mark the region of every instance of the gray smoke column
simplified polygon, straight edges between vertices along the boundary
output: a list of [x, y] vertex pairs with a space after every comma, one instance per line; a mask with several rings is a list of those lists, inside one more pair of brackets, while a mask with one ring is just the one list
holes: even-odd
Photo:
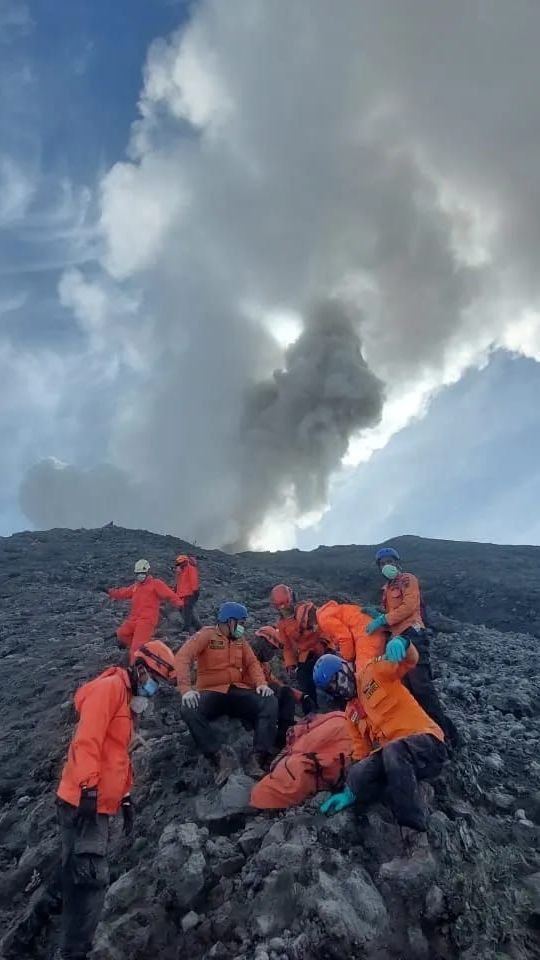
[[[95, 464], [93, 471], [38, 465], [22, 490], [26, 513], [38, 524], [93, 525], [106, 520], [178, 534], [206, 545], [244, 544], [254, 529], [257, 543], [294, 542], [293, 522], [325, 501], [329, 479], [354, 434], [364, 429], [362, 458], [427, 408], [429, 400], [443, 385], [456, 382], [469, 367], [482, 365], [493, 349], [510, 349], [540, 360], [540, 202], [538, 110], [540, 3], [396, 0], [292, 0], [197, 0], [179, 31], [151, 45], [127, 151], [96, 183], [100, 241], [98, 259], [59, 277], [59, 303], [78, 335], [21, 358], [11, 346], [0, 353], [8, 410], [4, 449], [9, 457], [14, 418], [9, 408], [19, 391], [31, 400], [18, 418], [24, 425], [20, 468], [52, 454], [75, 465]], [[268, 330], [273, 316], [289, 312], [303, 317], [304, 333], [288, 351]], [[307, 310], [335, 294], [355, 308], [351, 317], [340, 302]]]
[[382, 383], [369, 369], [362, 355], [358, 327], [344, 305], [336, 299], [317, 304], [308, 315], [302, 335], [287, 349], [283, 369], [275, 371], [271, 379], [255, 385], [246, 396], [241, 438], [243, 453], [243, 468], [241, 472], [241, 503], [238, 513], [239, 540], [232, 548], [239, 549], [249, 546], [250, 536], [266, 515], [286, 499], [292, 499], [296, 514], [301, 515], [324, 505], [327, 497], [329, 477], [339, 466], [352, 433], [375, 424], [380, 420], [384, 396]]

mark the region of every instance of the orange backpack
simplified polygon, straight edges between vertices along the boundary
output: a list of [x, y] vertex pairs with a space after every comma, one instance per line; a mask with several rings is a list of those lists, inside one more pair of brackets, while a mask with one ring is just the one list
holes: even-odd
[[281, 809], [295, 806], [320, 791], [334, 789], [343, 782], [346, 769], [351, 763], [352, 745], [349, 722], [344, 712], [335, 712], [309, 717], [290, 728], [287, 735], [287, 745], [273, 763], [269, 774], [254, 785], [251, 794], [251, 806], [260, 809]]

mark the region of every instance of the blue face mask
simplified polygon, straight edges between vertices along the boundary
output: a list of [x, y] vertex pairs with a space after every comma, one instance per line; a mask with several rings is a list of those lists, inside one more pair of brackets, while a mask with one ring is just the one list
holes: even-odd
[[232, 635], [234, 639], [242, 639], [245, 633], [245, 627], [241, 624], [237, 624], [237, 625], [234, 629]]
[[382, 574], [387, 580], [392, 581], [397, 577], [399, 573], [399, 569], [393, 564], [385, 564], [381, 569]]
[[148, 678], [145, 682], [139, 685], [139, 695], [150, 698], [154, 696], [158, 689], [158, 683], [152, 678]]

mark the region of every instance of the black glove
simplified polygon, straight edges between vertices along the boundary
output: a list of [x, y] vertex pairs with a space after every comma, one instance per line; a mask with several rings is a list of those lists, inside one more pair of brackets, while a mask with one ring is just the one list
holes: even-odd
[[108, 595], [109, 593], [109, 587], [102, 585], [100, 585], [96, 587], [97, 592], [103, 593]]
[[86, 822], [93, 823], [97, 822], [97, 788], [82, 788], [77, 817], [79, 823]]
[[130, 836], [133, 831], [135, 816], [135, 812], [133, 803], [129, 794], [126, 794], [121, 801], [121, 808], [123, 819], [123, 832], [126, 836]]

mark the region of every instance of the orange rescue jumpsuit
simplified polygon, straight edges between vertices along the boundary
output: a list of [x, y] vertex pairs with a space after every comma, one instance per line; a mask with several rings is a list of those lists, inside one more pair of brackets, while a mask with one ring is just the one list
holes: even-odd
[[159, 621], [160, 613], [160, 602], [165, 599], [177, 607], [182, 607], [183, 602], [169, 586], [161, 580], [148, 575], [143, 582], [137, 582], [127, 587], [109, 589], [108, 594], [111, 600], [132, 600], [129, 617], [120, 625], [117, 631], [117, 637], [123, 645], [129, 648], [129, 662], [133, 662], [135, 652], [152, 637]]

